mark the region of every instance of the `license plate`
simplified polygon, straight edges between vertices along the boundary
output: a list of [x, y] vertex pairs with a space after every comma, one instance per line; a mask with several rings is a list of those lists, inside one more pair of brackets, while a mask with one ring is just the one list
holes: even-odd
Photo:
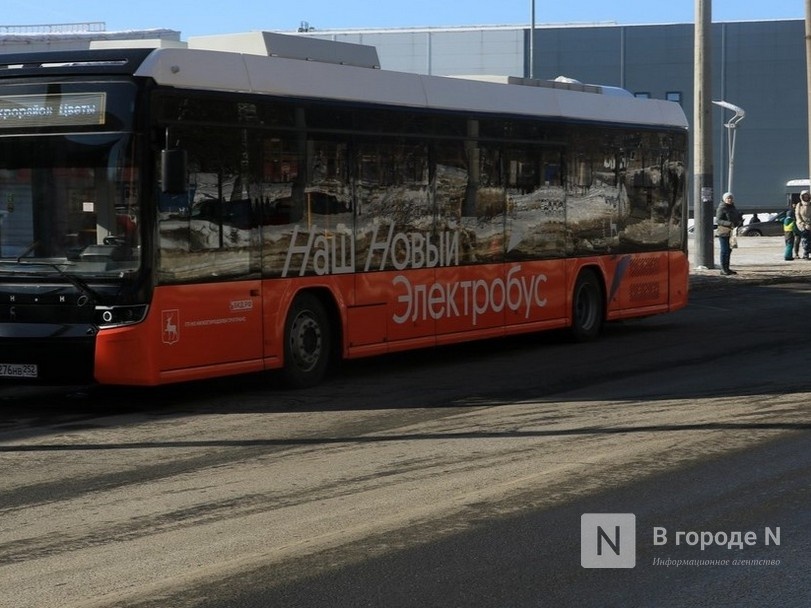
[[38, 366], [35, 364], [0, 363], [0, 377], [11, 378], [38, 378]]

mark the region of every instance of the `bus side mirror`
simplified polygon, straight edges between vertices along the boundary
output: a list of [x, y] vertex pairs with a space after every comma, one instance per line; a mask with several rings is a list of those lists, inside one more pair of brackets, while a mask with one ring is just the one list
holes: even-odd
[[187, 190], [187, 173], [188, 167], [186, 150], [182, 149], [161, 150], [161, 189], [163, 194], [184, 194]]

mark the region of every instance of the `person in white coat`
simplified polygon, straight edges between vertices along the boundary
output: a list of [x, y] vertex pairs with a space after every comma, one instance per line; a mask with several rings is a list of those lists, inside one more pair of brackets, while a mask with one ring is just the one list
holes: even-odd
[[800, 200], [795, 209], [796, 226], [799, 232], [802, 246], [802, 259], [809, 259], [811, 252], [811, 194], [806, 189], [800, 193]]

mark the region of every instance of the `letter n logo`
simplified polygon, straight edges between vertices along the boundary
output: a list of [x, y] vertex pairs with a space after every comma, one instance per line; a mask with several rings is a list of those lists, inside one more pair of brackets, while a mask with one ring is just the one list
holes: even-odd
[[163, 310], [162, 313], [162, 342], [166, 344], [173, 344], [179, 341], [179, 309]]
[[634, 568], [636, 563], [636, 523], [634, 514], [611, 513], [605, 514], [589, 513], [581, 515], [581, 567], [586, 568]]

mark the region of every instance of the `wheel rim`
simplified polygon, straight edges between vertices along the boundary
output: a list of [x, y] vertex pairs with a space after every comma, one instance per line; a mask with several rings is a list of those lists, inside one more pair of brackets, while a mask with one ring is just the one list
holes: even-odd
[[316, 367], [321, 355], [323, 338], [321, 328], [315, 317], [305, 311], [298, 314], [291, 325], [290, 338], [290, 352], [298, 368], [304, 371], [309, 371]]

